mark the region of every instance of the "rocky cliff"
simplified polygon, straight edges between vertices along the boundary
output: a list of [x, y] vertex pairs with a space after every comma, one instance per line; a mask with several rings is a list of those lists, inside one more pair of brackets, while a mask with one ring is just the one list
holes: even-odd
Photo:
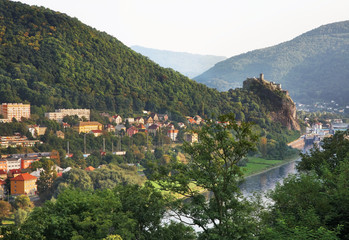
[[273, 122], [274, 121], [279, 122], [285, 126], [289, 129], [300, 130], [300, 127], [297, 120], [296, 112], [296, 108], [295, 104], [288, 94], [288, 91], [282, 89], [280, 84], [276, 84], [276, 83], [265, 80], [262, 73], [259, 78], [250, 78], [246, 79], [243, 83], [243, 88], [247, 90], [251, 91], [258, 95], [264, 105], [268, 108], [269, 112], [269, 116]]

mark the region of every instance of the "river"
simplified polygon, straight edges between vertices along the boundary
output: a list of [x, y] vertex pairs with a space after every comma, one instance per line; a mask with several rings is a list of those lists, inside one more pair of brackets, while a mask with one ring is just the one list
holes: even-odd
[[299, 159], [296, 160], [268, 170], [264, 172], [250, 176], [245, 178], [245, 181], [239, 186], [242, 192], [246, 197], [254, 192], [265, 192], [269, 190], [274, 189], [277, 183], [282, 182], [284, 178], [288, 176], [290, 174], [294, 174], [297, 172], [296, 168], [297, 162], [301, 160]]

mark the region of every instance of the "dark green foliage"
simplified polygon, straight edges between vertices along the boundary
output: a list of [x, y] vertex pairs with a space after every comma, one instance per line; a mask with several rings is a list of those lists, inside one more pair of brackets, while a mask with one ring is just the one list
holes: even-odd
[[263, 72], [268, 80], [281, 83], [283, 88], [289, 90], [291, 96], [297, 101], [305, 102], [309, 103], [321, 100], [327, 102], [334, 99], [337, 103], [346, 104], [349, 100], [348, 94], [349, 88], [347, 78], [349, 74], [349, 70], [347, 67], [349, 60], [348, 48], [349, 42], [349, 21], [344, 21], [325, 25], [301, 35], [290, 41], [282, 43], [272, 47], [251, 51], [247, 53], [232, 57], [217, 64], [209, 70], [195, 78], [198, 82], [207, 84], [208, 86], [223, 90], [242, 86], [242, 82], [248, 77], [258, 76]]
[[[184, 143], [184, 151], [189, 154], [191, 158], [186, 164], [173, 159], [171, 163], [157, 167], [154, 171], [153, 176], [164, 190], [168, 190], [177, 193], [181, 194], [189, 198], [187, 201], [179, 201], [176, 210], [180, 215], [185, 216], [192, 220], [194, 224], [201, 228], [203, 231], [199, 239], [252, 239], [257, 230], [256, 222], [253, 218], [253, 213], [256, 209], [254, 205], [244, 199], [240, 191], [238, 186], [243, 174], [237, 164], [254, 147], [257, 138], [251, 131], [251, 126], [243, 122], [240, 125], [235, 122], [233, 115], [226, 115], [218, 118], [221, 123], [209, 122], [198, 131], [200, 142], [191, 144]], [[192, 183], [210, 193], [209, 200], [195, 188]]]
[[349, 171], [349, 147], [348, 132], [338, 132], [333, 137], [324, 139], [321, 152], [318, 148], [313, 149], [309, 154], [302, 155], [302, 159], [297, 168], [302, 171], [301, 175], [287, 178], [282, 185], [277, 186], [275, 190], [271, 192], [270, 196], [275, 203], [271, 208], [272, 210], [269, 219], [269, 229], [274, 235], [270, 236], [282, 236], [300, 231], [311, 240], [311, 236], [317, 239], [348, 239], [349, 235], [348, 229], [349, 229]]
[[[170, 224], [170, 226], [161, 227], [161, 220], [166, 210], [166, 201], [159, 192], [157, 192], [150, 186], [138, 187], [140, 186], [120, 186], [116, 188], [99, 191], [85, 191], [68, 189], [59, 195], [56, 201], [48, 201], [41, 207], [35, 208], [24, 223], [20, 225], [20, 228], [12, 226], [2, 229], [4, 234], [4, 239], [20, 239], [27, 240], [31, 239], [35, 240], [40, 239], [101, 239], [111, 235], [119, 235], [124, 239], [162, 239], [156, 236], [164, 236], [163, 233], [169, 233], [175, 229], [174, 236], [180, 236], [186, 234], [190, 236], [194, 236], [193, 231], [179, 224]], [[177, 239], [168, 235], [168, 239]], [[189, 237], [185, 239], [194, 239]]]

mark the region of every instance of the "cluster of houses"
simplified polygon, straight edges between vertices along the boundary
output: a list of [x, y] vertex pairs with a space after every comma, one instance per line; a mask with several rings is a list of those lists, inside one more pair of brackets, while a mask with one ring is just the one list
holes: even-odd
[[309, 125], [307, 126], [306, 130], [306, 134], [304, 136], [305, 141], [307, 144], [320, 143], [324, 138], [329, 137], [335, 134], [336, 132], [341, 131], [345, 131], [349, 129], [349, 123], [343, 123], [342, 119], [337, 119], [327, 120], [326, 123], [317, 122], [311, 125], [308, 123], [309, 119], [305, 119], [305, 123]]
[[[17, 195], [23, 194], [28, 195], [32, 195], [36, 194], [37, 188], [36, 181], [38, 177], [31, 174], [27, 173], [27, 169], [30, 168], [32, 163], [38, 161], [43, 157], [51, 158], [51, 153], [47, 152], [41, 153], [18, 154], [8, 155], [2, 155], [0, 161], [0, 198], [4, 198], [6, 194]], [[6, 178], [10, 180], [10, 193], [5, 193], [5, 182]]]

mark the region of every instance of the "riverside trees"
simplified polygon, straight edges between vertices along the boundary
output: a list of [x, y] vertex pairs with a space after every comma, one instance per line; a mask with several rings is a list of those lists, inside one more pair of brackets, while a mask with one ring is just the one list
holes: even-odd
[[[256, 232], [257, 222], [254, 218], [254, 213], [256, 209], [255, 205], [243, 198], [238, 186], [243, 174], [237, 164], [246, 154], [254, 148], [257, 138], [252, 132], [250, 124], [246, 123], [237, 124], [233, 114], [220, 116], [217, 122], [210, 121], [199, 131], [198, 131], [200, 142], [191, 144], [187, 143], [184, 144], [184, 151], [190, 155], [190, 159], [187, 164], [174, 160], [168, 165], [159, 166], [156, 170], [154, 177], [164, 190], [168, 190], [182, 195], [189, 198], [187, 201], [177, 200], [174, 211], [180, 216], [184, 216], [192, 220], [192, 224], [200, 227], [203, 231], [198, 238], [203, 239], [251, 239]], [[210, 192], [212, 196], [207, 200], [197, 188]]]

